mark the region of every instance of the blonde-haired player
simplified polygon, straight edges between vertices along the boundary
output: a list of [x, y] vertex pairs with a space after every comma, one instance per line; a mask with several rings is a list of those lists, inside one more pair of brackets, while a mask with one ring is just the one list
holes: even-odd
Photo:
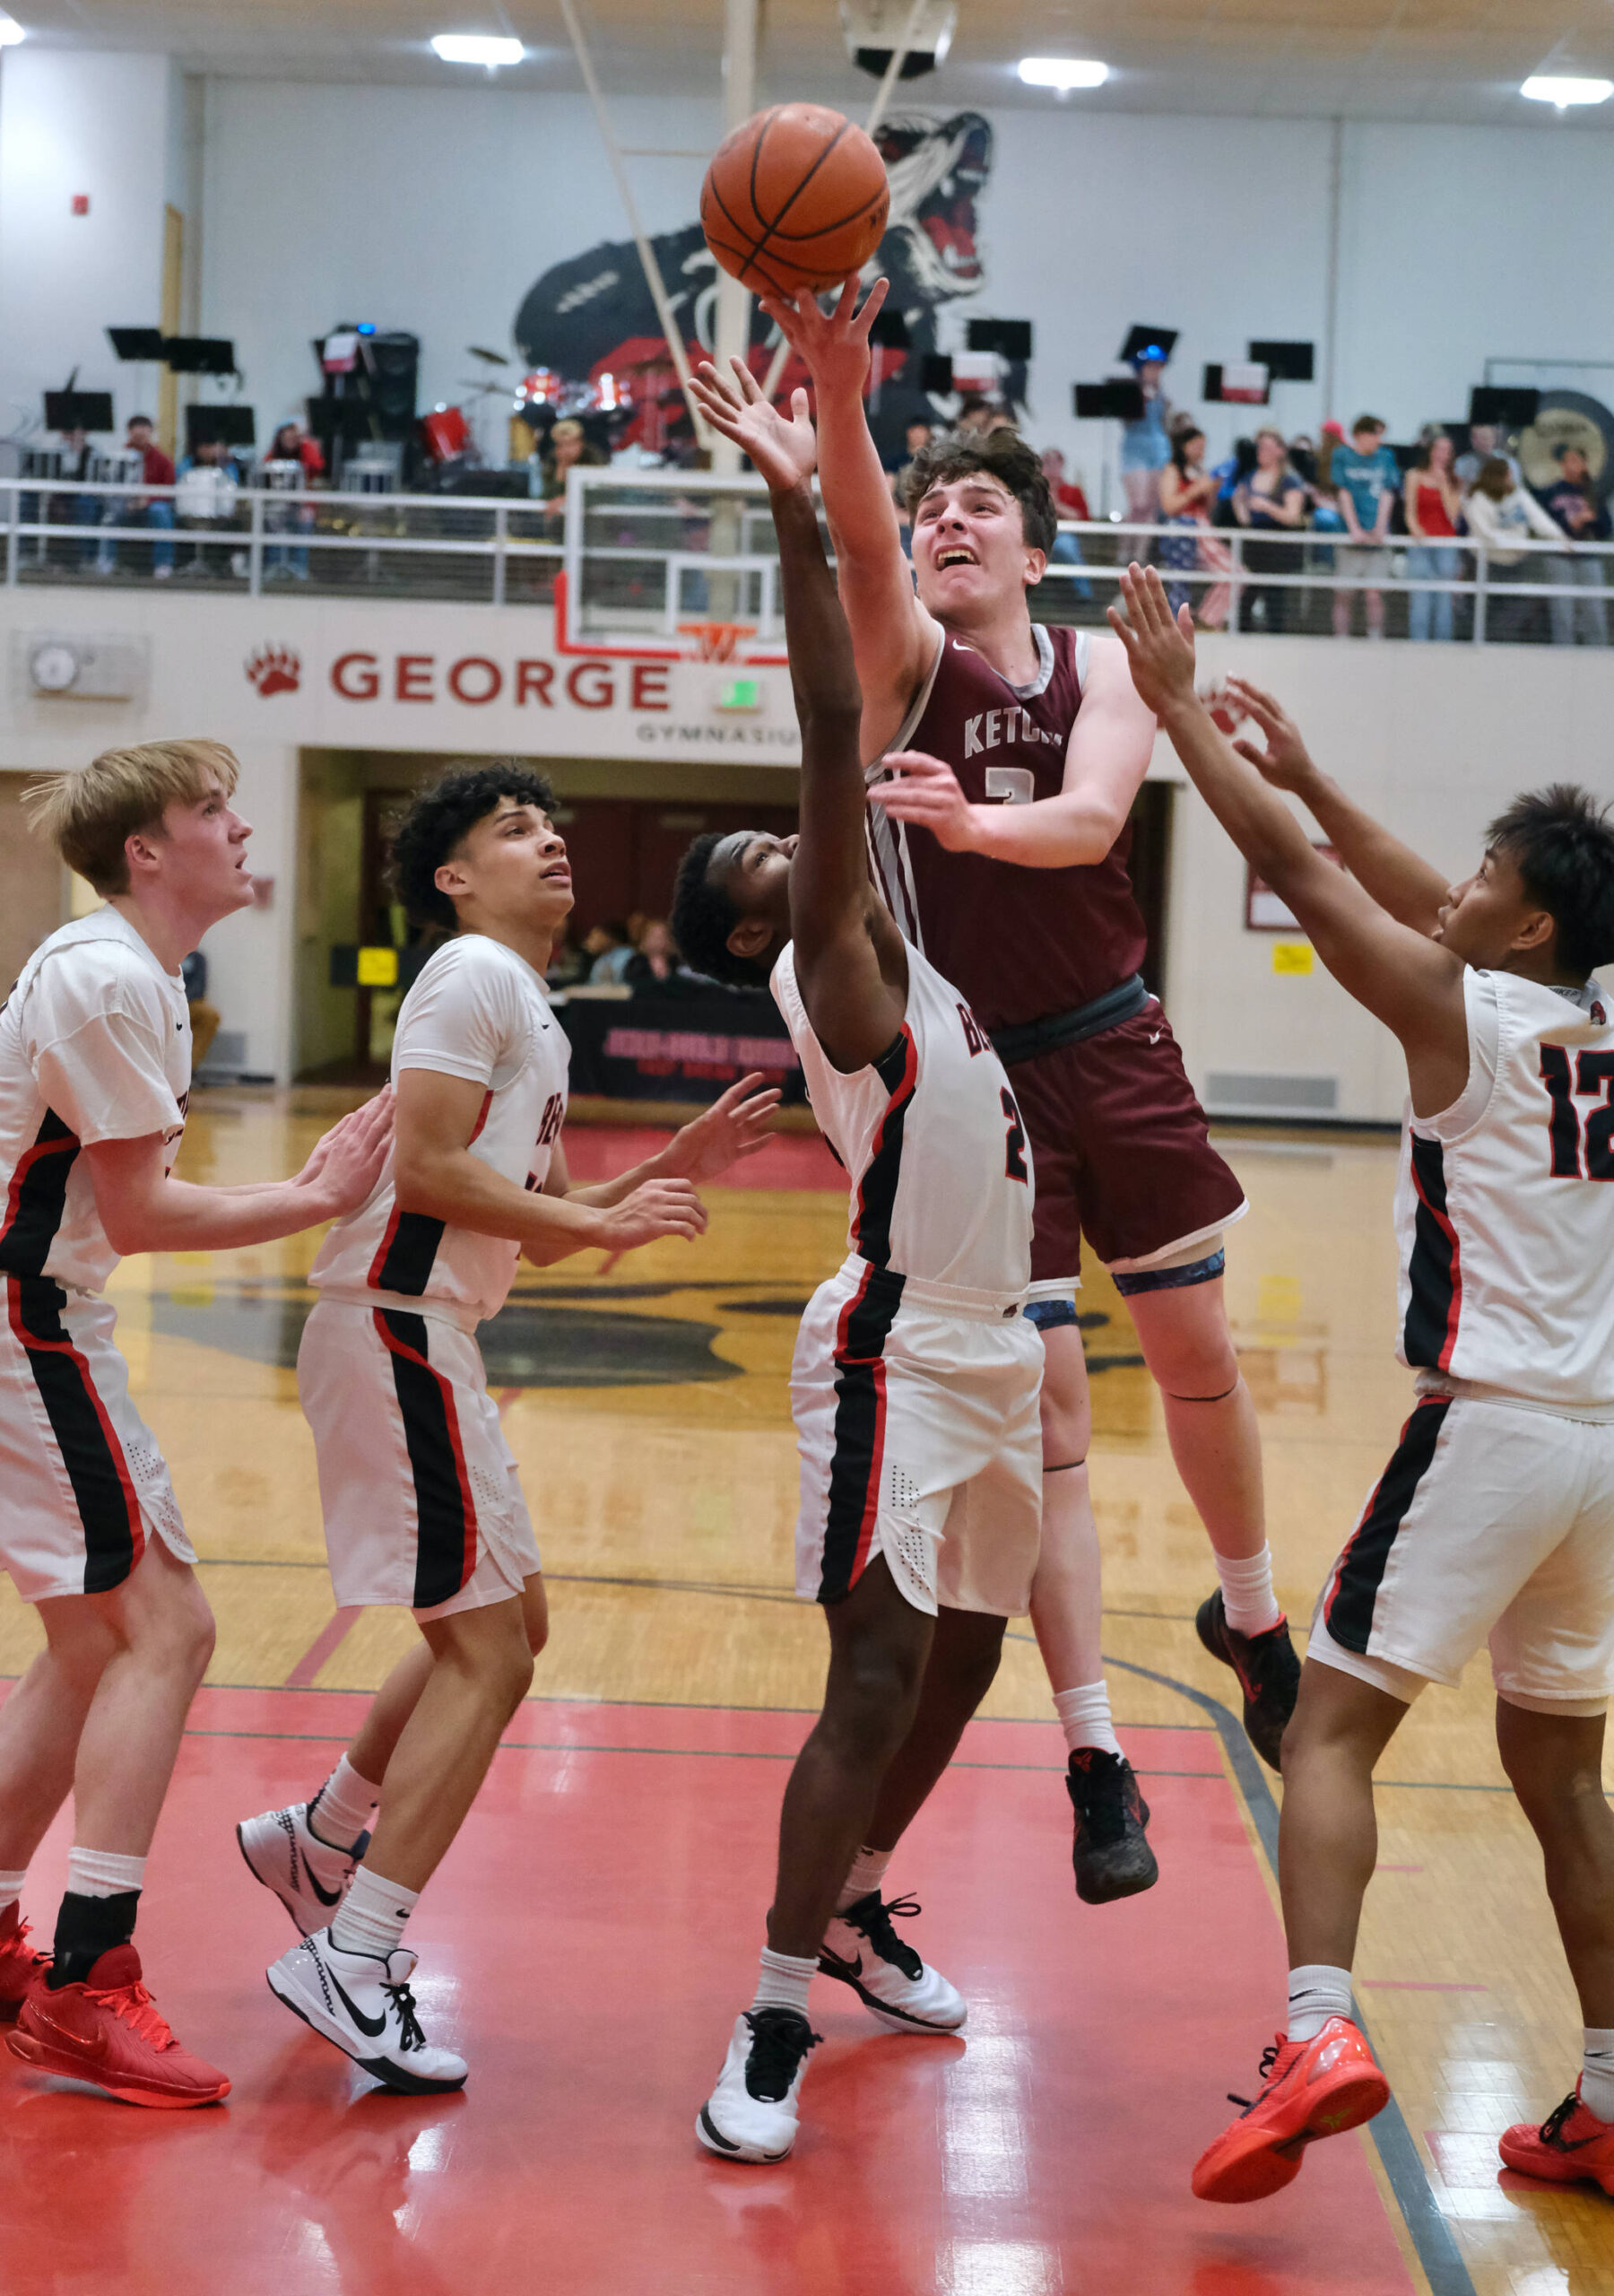
[[[47, 1645], [0, 1711], [0, 2013], [17, 2019], [8, 2046], [35, 2069], [85, 2080], [131, 2103], [180, 2108], [221, 2099], [229, 2080], [179, 2045], [151, 2000], [132, 1938], [146, 1858], [189, 1704], [211, 1655], [214, 1631], [165, 1463], [133, 1404], [104, 1287], [122, 1254], [252, 1246], [334, 1218], [363, 1199], [377, 1179], [389, 1134], [388, 1103], [377, 1100], [336, 1126], [294, 1178], [230, 1189], [197, 1187], [171, 1178], [190, 1089], [190, 1040], [180, 963], [211, 926], [252, 901], [245, 822], [233, 808], [237, 761], [221, 744], [195, 740], [113, 751], [32, 793], [39, 829], [108, 905], [54, 933], [32, 953], [0, 1013], [0, 1561], [39, 1616]], [[31, 1950], [19, 1906], [30, 1857], [71, 1790], [75, 1831], [51, 1958]]]

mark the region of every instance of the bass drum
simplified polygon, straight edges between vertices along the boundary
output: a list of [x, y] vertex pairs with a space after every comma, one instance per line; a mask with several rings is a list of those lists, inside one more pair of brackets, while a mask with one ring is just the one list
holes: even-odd
[[1564, 448], [1577, 448], [1585, 455], [1592, 488], [1600, 499], [1614, 494], [1614, 413], [1590, 396], [1568, 389], [1549, 388], [1541, 392], [1535, 420], [1519, 437], [1516, 451], [1526, 483], [1539, 492], [1552, 487], [1561, 476], [1560, 453]]

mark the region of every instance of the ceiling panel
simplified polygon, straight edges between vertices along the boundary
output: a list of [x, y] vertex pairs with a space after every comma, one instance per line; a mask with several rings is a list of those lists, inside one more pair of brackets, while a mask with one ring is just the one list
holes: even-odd
[[[912, 91], [933, 103], [1046, 106], [1062, 100], [1020, 88], [1012, 65], [1026, 52], [1100, 56], [1114, 67], [1106, 87], [1067, 99], [1072, 110], [1272, 111], [1521, 123], [1563, 133], [1614, 128], [1614, 104], [1566, 120], [1516, 96], [1517, 81], [1534, 69], [1614, 74], [1614, 7], [1606, 0], [960, 0], [959, 35], [943, 73]], [[438, 63], [424, 44], [434, 30], [516, 31], [533, 52], [499, 86], [576, 87], [579, 83], [554, 0], [6, 0], [31, 36], [53, 44], [167, 50], [195, 72], [449, 85], [487, 84], [480, 75]], [[606, 87], [625, 94], [716, 91], [724, 0], [585, 0], [585, 11]], [[835, 0], [768, 0], [764, 9], [763, 92], [775, 100], [801, 87], [855, 107], [873, 88], [845, 58]]]

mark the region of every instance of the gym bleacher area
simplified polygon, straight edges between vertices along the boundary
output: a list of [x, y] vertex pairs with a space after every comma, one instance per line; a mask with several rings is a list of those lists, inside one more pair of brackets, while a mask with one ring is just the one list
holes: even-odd
[[[123, 506], [179, 496], [180, 489], [71, 482], [44, 474], [0, 480], [0, 535], [5, 586], [158, 589], [510, 605], [553, 605], [558, 574], [568, 570], [579, 634], [666, 635], [695, 622], [743, 623], [764, 644], [780, 636], [771, 529], [759, 480], [715, 482], [707, 474], [605, 468], [577, 471], [561, 514], [527, 496], [521, 468], [477, 473], [488, 492], [402, 492], [395, 485], [286, 491], [247, 481], [236, 489], [229, 515], [153, 534]], [[1235, 529], [1219, 534], [1233, 570], [1164, 568], [1174, 595], [1188, 598], [1203, 627], [1324, 638], [1335, 632], [1335, 598], [1372, 588], [1384, 597], [1386, 637], [1408, 638], [1410, 604], [1420, 589], [1451, 594], [1456, 641], [1497, 642], [1499, 603], [1514, 602], [1506, 634], [1514, 643], [1548, 640], [1553, 601], [1588, 596], [1567, 575], [1571, 561], [1614, 559], [1614, 544], [1566, 544], [1526, 568], [1547, 578], [1519, 582], [1516, 567], [1468, 537], [1458, 546], [1459, 577], [1434, 582], [1409, 578], [1403, 550], [1369, 584], [1352, 563], [1364, 546], [1341, 536], [1297, 539], [1302, 569], [1276, 573], [1245, 560], [1247, 537]], [[1080, 559], [1048, 566], [1037, 595], [1037, 617], [1049, 623], [1103, 628], [1121, 566], [1158, 557], [1169, 528], [1115, 521], [1060, 522]], [[1280, 623], [1264, 611], [1275, 592], [1284, 598]]]

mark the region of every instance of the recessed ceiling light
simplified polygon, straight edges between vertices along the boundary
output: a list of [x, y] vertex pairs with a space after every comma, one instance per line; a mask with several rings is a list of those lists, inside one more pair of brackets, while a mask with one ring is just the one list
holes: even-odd
[[1056, 89], [1062, 93], [1074, 88], [1092, 88], [1103, 84], [1109, 75], [1109, 66], [1100, 60], [1064, 57], [1029, 57], [1020, 59], [1018, 68], [1020, 80], [1028, 85]]
[[19, 44], [25, 39], [24, 29], [8, 14], [0, 12], [0, 48]]
[[1561, 109], [1570, 106], [1602, 103], [1614, 94], [1614, 82], [1605, 79], [1545, 76], [1532, 76], [1522, 84], [1521, 93], [1528, 99], [1553, 104]]
[[521, 63], [525, 52], [523, 42], [513, 38], [444, 33], [431, 37], [430, 45], [440, 59], [447, 62], [483, 66], [490, 70]]

